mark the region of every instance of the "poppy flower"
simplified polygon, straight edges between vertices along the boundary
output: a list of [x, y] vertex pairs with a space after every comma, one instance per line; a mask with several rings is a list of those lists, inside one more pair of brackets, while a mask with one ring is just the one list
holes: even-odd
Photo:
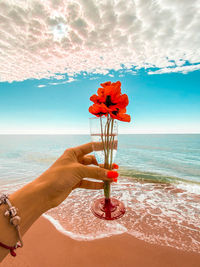
[[115, 83], [111, 83], [110, 81], [108, 82], [103, 83], [100, 85], [104, 88], [98, 88], [97, 95], [92, 95], [90, 98], [90, 100], [97, 104], [98, 103], [103, 103], [108, 107], [115, 105], [119, 102], [121, 103], [124, 102], [120, 100], [121, 94], [121, 83], [122, 82], [118, 81]]
[[105, 89], [104, 92], [105, 104], [108, 108], [109, 107], [117, 104], [118, 100], [120, 97], [121, 92], [121, 88], [120, 87], [116, 87], [112, 85], [108, 86], [103, 89]]
[[[125, 94], [121, 95], [123, 94], [116, 96], [113, 100], [113, 102], [107, 102], [107, 105], [105, 102], [106, 106], [107, 106], [112, 109], [115, 110], [118, 108], [121, 109], [126, 108], [126, 107], [129, 103], [128, 96]], [[107, 101], [108, 100], [111, 98], [107, 97]]]
[[94, 115], [98, 117], [100, 117], [104, 115], [107, 116], [108, 111], [105, 105], [103, 104], [93, 104], [93, 105], [89, 107], [89, 112]]
[[97, 93], [97, 95], [95, 94], [90, 97], [90, 99], [94, 104], [89, 108], [89, 112], [99, 117], [99, 116], [111, 114], [109, 115], [114, 119], [116, 119], [129, 122], [130, 120], [130, 115], [126, 114], [126, 106], [127, 106], [129, 102], [128, 97], [126, 94], [121, 94], [121, 82], [119, 81], [112, 83], [110, 81], [100, 84], [102, 87], [98, 88]]

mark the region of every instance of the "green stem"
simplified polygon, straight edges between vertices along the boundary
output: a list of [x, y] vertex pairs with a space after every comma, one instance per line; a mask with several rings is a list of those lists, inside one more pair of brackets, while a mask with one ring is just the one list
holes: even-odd
[[103, 131], [102, 122], [102, 118], [100, 117], [101, 133], [101, 139], [103, 144], [104, 150], [104, 160], [105, 162], [106, 154], [105, 143], [103, 139], [103, 134], [104, 136]]
[[[105, 168], [110, 169], [112, 169], [112, 166], [110, 166], [110, 157], [109, 159], [110, 149], [111, 144], [110, 141], [112, 140], [109, 140], [110, 136], [110, 124], [112, 120], [113, 122], [112, 118], [111, 120], [108, 114], [107, 121], [105, 128], [106, 138], [105, 137], [106, 142], [106, 146], [107, 152], [105, 163]], [[104, 181], [104, 194], [106, 199], [109, 199], [110, 197], [110, 182], [108, 181]], [[111, 131], [112, 132], [113, 123], [112, 122]], [[106, 128], [107, 126], [107, 130]], [[112, 153], [112, 151], [110, 152]], [[112, 156], [112, 154], [110, 155]]]
[[113, 148], [114, 140], [113, 127], [114, 119], [112, 119], [111, 124], [111, 136], [110, 140], [111, 146], [111, 150], [110, 165], [110, 169], [112, 169], [113, 154]]
[[[108, 125], [108, 121], [109, 121], [107, 116], [107, 120], [105, 124], [104, 133], [105, 142], [105, 146], [107, 149], [107, 144], [106, 131]], [[107, 152], [106, 150], [105, 163], [107, 162]], [[108, 114], [108, 116], [109, 116], [109, 115]], [[105, 167], [105, 166], [104, 165], [104, 167]]]
[[110, 118], [108, 114], [108, 118], [107, 131], [107, 136], [106, 134], [107, 140], [107, 163], [106, 161], [107, 165], [108, 170], [109, 168], [109, 161], [110, 157], [109, 159], [110, 149], [109, 137], [110, 131], [109, 133], [110, 127]]

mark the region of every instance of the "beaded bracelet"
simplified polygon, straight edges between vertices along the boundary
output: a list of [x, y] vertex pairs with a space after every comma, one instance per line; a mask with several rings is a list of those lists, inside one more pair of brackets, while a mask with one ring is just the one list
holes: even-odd
[[7, 204], [9, 207], [9, 209], [5, 211], [4, 215], [8, 217], [9, 215], [10, 219], [10, 224], [14, 226], [16, 228], [19, 241], [20, 242], [17, 242], [15, 246], [8, 246], [0, 242], [0, 246], [4, 247], [5, 248], [10, 250], [10, 254], [13, 256], [16, 256], [16, 252], [15, 254], [14, 249], [17, 249], [19, 247], [23, 247], [23, 243], [22, 238], [20, 233], [20, 229], [19, 224], [21, 219], [17, 214], [18, 209], [13, 206], [12, 205], [8, 198], [8, 194], [3, 194], [0, 198], [0, 205], [3, 204]]

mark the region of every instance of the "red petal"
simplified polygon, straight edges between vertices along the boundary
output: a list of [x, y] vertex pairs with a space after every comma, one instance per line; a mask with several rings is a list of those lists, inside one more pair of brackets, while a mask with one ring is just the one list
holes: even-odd
[[120, 87], [121, 89], [121, 82], [119, 81], [116, 82], [111, 84], [115, 87]]
[[107, 109], [104, 104], [93, 104], [93, 105], [89, 107], [89, 112], [94, 115], [100, 117], [98, 116], [102, 116], [103, 114], [100, 115], [100, 113], [108, 114], [107, 113]]
[[126, 114], [120, 113], [116, 115], [115, 115], [111, 113], [110, 112], [110, 116], [115, 119], [122, 121], [129, 122], [131, 121], [131, 119], [130, 115]]
[[100, 84], [102, 87], [110, 86], [111, 84], [111, 82], [110, 81]]
[[126, 113], [126, 108], [122, 108], [120, 109], [119, 110], [120, 115], [122, 113]]
[[126, 114], [119, 114], [118, 120], [128, 122], [132, 121], [131, 120], [131, 119], [130, 115]]
[[98, 103], [98, 99], [99, 97], [98, 96], [94, 94], [94, 95], [91, 96], [90, 99], [92, 102], [97, 103]]
[[125, 94], [121, 95], [120, 95], [117, 100], [117, 107], [120, 108], [125, 108], [129, 103], [128, 96]]

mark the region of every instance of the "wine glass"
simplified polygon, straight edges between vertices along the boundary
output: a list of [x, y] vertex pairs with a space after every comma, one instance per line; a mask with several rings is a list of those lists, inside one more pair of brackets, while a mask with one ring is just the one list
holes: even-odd
[[[116, 120], [107, 115], [107, 116], [96, 117], [90, 118], [90, 132], [92, 141], [93, 149], [96, 159], [100, 167], [103, 167], [110, 170], [112, 169], [112, 165], [115, 158], [117, 152], [118, 138], [118, 125]], [[100, 219], [109, 220], [114, 220], [119, 218], [123, 216], [125, 212], [125, 208], [123, 203], [116, 198], [110, 197], [111, 189], [111, 185], [110, 181], [104, 181], [104, 197], [95, 200], [92, 204], [91, 209], [94, 215]]]

